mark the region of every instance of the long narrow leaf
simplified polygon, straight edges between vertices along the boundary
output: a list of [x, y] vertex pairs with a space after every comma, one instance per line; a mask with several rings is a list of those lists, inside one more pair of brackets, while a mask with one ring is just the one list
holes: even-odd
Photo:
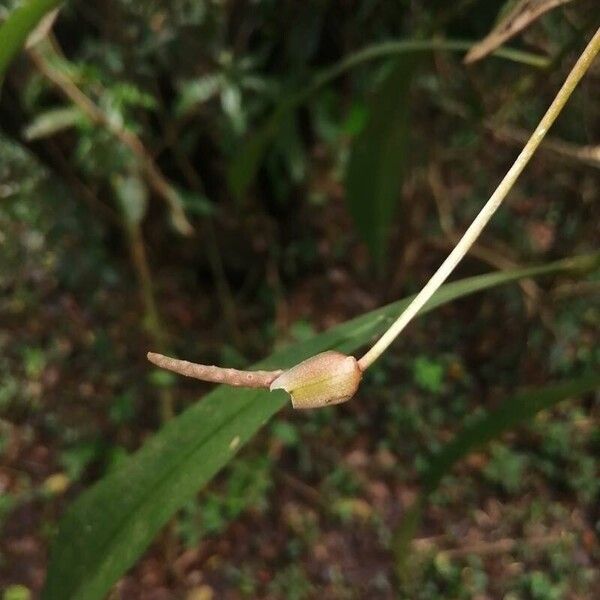
[[422, 477], [424, 487], [420, 496], [408, 510], [394, 534], [394, 550], [398, 574], [402, 578], [406, 577], [410, 542], [420, 524], [423, 509], [429, 495], [435, 491], [443, 479], [451, 470], [455, 464], [474, 450], [513, 428], [531, 419], [540, 411], [551, 407], [563, 400], [590, 392], [600, 387], [600, 374], [591, 374], [586, 376], [539, 389], [524, 392], [507, 401], [497, 409], [480, 416], [460, 431], [452, 441], [440, 449], [432, 459]]
[[[47, 600], [94, 600], [102, 598], [118, 578], [133, 564], [175, 512], [232, 459], [236, 452], [288, 401], [285, 393], [219, 387], [170, 422], [115, 472], [108, 475], [80, 496], [62, 519], [57, 537], [53, 543], [46, 585], [43, 596]], [[354, 319], [302, 343], [278, 352], [255, 366], [261, 368], [288, 367], [318, 352], [333, 348], [351, 353], [383, 330], [410, 299], [405, 299]], [[600, 261], [600, 255], [578, 257], [536, 267], [488, 274], [444, 285], [424, 308], [425, 312], [463, 296], [525, 277], [593, 268]]]
[[28, 36], [35, 28], [46, 14], [62, 3], [62, 0], [29, 0], [11, 13], [5, 22], [0, 28], [0, 83], [8, 66], [15, 55], [22, 49]]
[[400, 195], [409, 144], [410, 88], [416, 66], [413, 56], [401, 59], [386, 76], [369, 99], [367, 123], [352, 143], [351, 152], [346, 171], [346, 203], [358, 231], [366, 243], [377, 266], [381, 271], [384, 264], [385, 252], [393, 217]]

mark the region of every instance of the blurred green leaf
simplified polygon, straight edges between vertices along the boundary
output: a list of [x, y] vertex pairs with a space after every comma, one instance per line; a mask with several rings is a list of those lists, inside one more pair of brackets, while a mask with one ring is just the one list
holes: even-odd
[[272, 432], [274, 437], [286, 446], [295, 446], [299, 443], [300, 439], [299, 433], [297, 427], [286, 421], [278, 421], [273, 425]]
[[542, 410], [549, 408], [563, 400], [593, 391], [600, 386], [600, 374], [596, 373], [543, 388], [526, 391], [507, 401], [497, 409], [480, 415], [462, 429], [451, 442], [444, 446], [433, 456], [422, 477], [424, 487], [420, 496], [408, 510], [404, 519], [394, 533], [394, 551], [396, 558], [396, 568], [401, 578], [408, 574], [407, 563], [410, 554], [409, 544], [420, 523], [423, 508], [428, 498], [456, 463], [474, 450], [516, 426], [529, 420]]
[[346, 202], [358, 231], [367, 244], [374, 260], [379, 268], [383, 267], [387, 242], [395, 211], [400, 195], [409, 139], [409, 91], [415, 67], [414, 60], [404, 58], [396, 63], [375, 91], [368, 103], [369, 116], [365, 126], [353, 142], [346, 175]]
[[203, 194], [191, 192], [185, 190], [178, 192], [180, 193], [180, 197], [184, 205], [186, 212], [203, 217], [213, 216], [216, 212], [215, 205], [208, 197]]
[[183, 82], [180, 87], [179, 94], [175, 108], [175, 116], [180, 117], [186, 115], [200, 105], [217, 95], [223, 83], [223, 77], [219, 74], [210, 74], [190, 81]]
[[154, 369], [149, 373], [148, 378], [149, 382], [153, 385], [160, 388], [168, 388], [173, 386], [176, 382], [176, 378], [174, 374], [168, 371], [158, 369]]
[[3, 600], [30, 600], [32, 597], [30, 590], [26, 587], [22, 585], [9, 585], [4, 591], [3, 596]]
[[60, 457], [60, 463], [66, 472], [70, 480], [74, 481], [78, 479], [84, 471], [86, 467], [102, 453], [101, 443], [96, 439], [91, 441], [82, 441], [62, 451]]
[[444, 366], [438, 362], [431, 360], [424, 356], [418, 356], [415, 360], [413, 367], [413, 375], [415, 383], [423, 390], [436, 394], [441, 391], [444, 377]]
[[82, 118], [81, 113], [77, 107], [69, 106], [49, 110], [38, 113], [32, 122], [27, 125], [23, 132], [23, 136], [30, 141], [46, 138], [60, 131], [76, 126]]
[[286, 99], [257, 131], [247, 138], [234, 158], [228, 170], [228, 180], [230, 189], [236, 198], [240, 199], [254, 179], [266, 152], [278, 130], [281, 121], [302, 102]]
[[62, 3], [62, 0], [30, 0], [22, 6], [14, 10], [0, 28], [0, 83], [13, 57], [21, 50], [25, 43], [28, 36], [40, 22], [44, 16]]
[[124, 215], [127, 222], [132, 225], [140, 224], [147, 210], [148, 192], [147, 187], [140, 177], [134, 174], [125, 176], [117, 175], [113, 178], [113, 184]]
[[[81, 495], [64, 516], [53, 544], [43, 598], [50, 600], [99, 599], [105, 596], [113, 583], [132, 565], [174, 513], [187, 503], [277, 411], [289, 402], [285, 393], [218, 387], [203, 399], [169, 422], [137, 452], [125, 461], [120, 469], [108, 475]], [[353, 319], [313, 338], [276, 353], [255, 366], [261, 368], [288, 367], [319, 352], [334, 348], [350, 354], [385, 329], [411, 299], [405, 299]], [[426, 312], [460, 297], [521, 278], [593, 267], [600, 257], [596, 255], [579, 257], [531, 268], [492, 273], [447, 284], [440, 289], [421, 312]]]

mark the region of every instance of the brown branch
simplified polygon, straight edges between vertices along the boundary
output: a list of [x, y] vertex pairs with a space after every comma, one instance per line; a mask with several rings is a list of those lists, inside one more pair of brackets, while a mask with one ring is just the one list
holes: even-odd
[[[562, 541], [574, 539], [572, 535], [564, 532], [551, 534], [536, 537], [520, 539], [506, 538], [488, 542], [484, 541], [460, 547], [445, 549], [440, 549], [436, 552], [450, 558], [457, 558], [466, 556], [473, 554], [480, 556], [506, 553], [515, 550], [518, 546], [523, 545], [535, 548], [542, 547]], [[422, 552], [432, 551], [439, 540], [446, 536], [437, 536], [433, 538], [425, 538], [413, 540], [412, 545], [417, 551]]]
[[170, 209], [173, 223], [177, 230], [184, 235], [191, 235], [193, 229], [186, 216], [179, 195], [160, 170], [139, 137], [134, 133], [116, 124], [89, 98], [80, 90], [72, 79], [61, 70], [54, 67], [48, 57], [51, 53], [57, 54], [49, 45], [44, 52], [38, 50], [41, 45], [29, 49], [29, 55], [39, 71], [50, 81], [96, 125], [106, 128], [124, 145], [130, 149], [138, 159], [144, 174], [150, 186], [158, 195], [164, 199]]
[[[553, 138], [548, 138], [540, 145], [540, 150], [545, 150], [553, 153], [560, 157], [571, 161], [585, 164], [596, 168], [600, 168], [600, 145], [580, 145]], [[491, 124], [486, 124], [486, 127], [493, 132], [494, 136], [501, 141], [520, 144], [528, 137], [527, 133], [523, 130], [511, 127], [503, 127], [499, 128], [495, 127]]]
[[466, 64], [472, 63], [481, 59], [496, 49], [509, 39], [517, 34], [527, 27], [538, 18], [545, 13], [572, 0], [520, 0], [505, 18], [501, 18], [499, 22], [485, 38], [472, 46], [472, 47], [463, 59]]
[[147, 359], [157, 366], [185, 376], [209, 382], [225, 384], [239, 387], [262, 388], [269, 389], [271, 384], [283, 371], [279, 370], [273, 371], [242, 371], [236, 369], [205, 365], [177, 359], [148, 351]]
[[[155, 344], [162, 350], [166, 349], [167, 339], [156, 301], [153, 281], [140, 225], [139, 223], [131, 224], [124, 223], [128, 239], [132, 263], [134, 267], [138, 283], [142, 305], [144, 312], [144, 326]], [[172, 390], [166, 387], [160, 387], [159, 392], [160, 416], [163, 423], [175, 416], [175, 402]]]

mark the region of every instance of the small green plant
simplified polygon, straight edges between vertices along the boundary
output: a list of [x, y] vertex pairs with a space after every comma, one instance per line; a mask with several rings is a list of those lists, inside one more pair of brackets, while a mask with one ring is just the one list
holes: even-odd
[[431, 360], [424, 356], [420, 356], [415, 359], [413, 366], [413, 377], [415, 382], [420, 388], [433, 394], [439, 394], [442, 389], [444, 374], [444, 367], [441, 363]]
[[182, 510], [181, 517], [178, 521], [178, 532], [185, 545], [189, 547], [197, 546], [199, 540], [208, 535], [215, 535], [221, 532], [234, 520], [247, 509], [252, 508], [259, 510], [264, 509], [266, 502], [266, 497], [272, 485], [269, 459], [264, 457], [236, 461], [227, 474], [224, 490], [206, 495], [198, 501], [194, 499], [187, 504]]
[[269, 591], [277, 597], [286, 598], [292, 600], [304, 600], [310, 598], [314, 592], [313, 587], [304, 572], [298, 565], [292, 564], [287, 567], [278, 573], [269, 585]]
[[519, 492], [523, 487], [525, 483], [523, 476], [528, 463], [527, 456], [511, 449], [501, 444], [492, 444], [490, 460], [484, 470], [484, 474], [490, 481], [499, 486], [507, 492], [513, 494]]

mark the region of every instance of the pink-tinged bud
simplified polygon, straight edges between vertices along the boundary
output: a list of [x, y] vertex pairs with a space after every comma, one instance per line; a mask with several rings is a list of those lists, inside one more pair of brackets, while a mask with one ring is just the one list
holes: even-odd
[[362, 373], [355, 358], [336, 351], [327, 351], [316, 355], [302, 362], [279, 375], [270, 385], [270, 390], [282, 389], [290, 394], [293, 407], [297, 409], [304, 409], [317, 408], [340, 403], [347, 401], [355, 394], [361, 379]]

